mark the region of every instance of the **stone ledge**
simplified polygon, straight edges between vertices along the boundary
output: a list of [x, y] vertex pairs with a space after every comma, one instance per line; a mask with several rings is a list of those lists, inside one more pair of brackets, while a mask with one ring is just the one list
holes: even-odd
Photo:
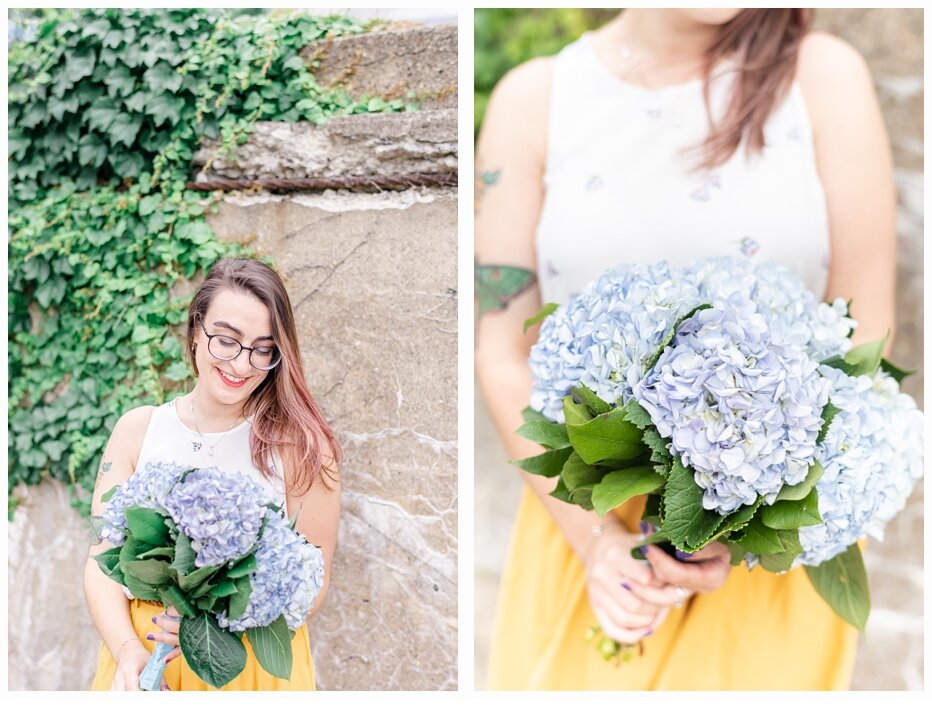
[[402, 113], [368, 114], [336, 117], [323, 126], [305, 123], [259, 122], [245, 145], [239, 146], [233, 158], [215, 156], [217, 142], [206, 142], [193, 158], [198, 181], [208, 181], [215, 178], [236, 179], [259, 179], [268, 178], [291, 179], [359, 175], [457, 172], [457, 111], [452, 109]]
[[422, 109], [445, 108], [455, 109], [457, 105], [457, 29], [455, 24], [411, 29], [393, 29], [315, 42], [304, 49], [301, 54], [307, 60], [320, 62], [314, 73], [321, 86], [342, 88], [357, 100], [365, 96], [379, 96], [385, 98], [405, 98], [409, 91], [415, 92]]

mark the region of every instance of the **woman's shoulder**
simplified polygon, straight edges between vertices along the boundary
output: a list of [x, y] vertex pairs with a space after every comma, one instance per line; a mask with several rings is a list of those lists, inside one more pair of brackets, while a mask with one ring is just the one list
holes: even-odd
[[803, 39], [800, 45], [797, 67], [797, 78], [808, 99], [818, 100], [825, 97], [844, 95], [856, 96], [868, 89], [872, 92], [873, 86], [870, 71], [864, 58], [856, 48], [839, 37], [823, 32], [811, 32]]
[[827, 129], [846, 117], [869, 108], [877, 99], [868, 64], [858, 50], [840, 38], [824, 32], [812, 32], [804, 38], [800, 46], [797, 67], [797, 79], [807, 104], [817, 134], [821, 128]]
[[546, 110], [548, 104], [553, 72], [553, 57], [538, 57], [527, 61], [508, 71], [496, 85], [490, 98], [490, 111], [495, 107], [506, 110], [512, 115], [516, 114], [532, 116]]
[[113, 430], [111, 437], [118, 442], [125, 445], [130, 449], [138, 450], [141, 446], [156, 406], [150, 405], [142, 405], [126, 411], [118, 420]]
[[797, 69], [800, 80], [812, 79], [817, 80], [850, 79], [869, 72], [866, 62], [858, 50], [849, 43], [837, 36], [824, 32], [811, 32], [804, 37], [800, 44]]

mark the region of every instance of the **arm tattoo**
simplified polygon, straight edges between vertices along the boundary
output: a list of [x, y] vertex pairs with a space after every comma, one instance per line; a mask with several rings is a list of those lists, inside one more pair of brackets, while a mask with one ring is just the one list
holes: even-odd
[[104, 474], [108, 472], [112, 466], [112, 462], [106, 461], [102, 461], [99, 469], [97, 475], [97, 480], [99, 480]]
[[514, 299], [533, 286], [536, 282], [536, 276], [532, 271], [518, 267], [502, 265], [485, 265], [475, 262], [475, 290], [478, 303], [478, 318], [490, 311], [505, 310]]
[[481, 202], [489, 188], [497, 185], [500, 179], [502, 170], [477, 170], [474, 185], [475, 196], [474, 197], [474, 214], [478, 215], [480, 208]]

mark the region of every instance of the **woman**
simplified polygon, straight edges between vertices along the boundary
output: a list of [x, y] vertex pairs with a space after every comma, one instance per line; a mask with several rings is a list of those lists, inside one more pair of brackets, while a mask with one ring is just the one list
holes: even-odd
[[[98, 516], [105, 507], [100, 496], [152, 461], [245, 472], [261, 485], [272, 502], [285, 503], [289, 518], [297, 516], [296, 529], [324, 552], [326, 578], [309, 616], [319, 609], [328, 587], [338, 526], [340, 487], [337, 471], [341, 450], [305, 383], [293, 313], [282, 279], [269, 267], [255, 260], [225, 259], [214, 266], [192, 300], [188, 317], [188, 351], [198, 379], [193, 391], [159, 407], [143, 406], [125, 413], [116, 424], [103, 455], [93, 501], [93, 513]], [[123, 588], [103, 574], [90, 556], [85, 569], [85, 591], [92, 618], [103, 640], [94, 689], [138, 690], [140, 673], [157, 641], [178, 645], [178, 621], [160, 605], [126, 597]], [[246, 639], [248, 658], [245, 670], [223, 689], [230, 690], [313, 690], [315, 683], [306, 624], [295, 633], [292, 646], [294, 659], [290, 682], [268, 675], [258, 664]], [[189, 668], [176, 647], [166, 658], [165, 687], [170, 690], [207, 690], [207, 686]], [[91, 557], [109, 546], [103, 542], [90, 548]]]
[[[786, 9], [668, 10], [632, 8], [551, 58], [533, 59], [501, 80], [489, 103], [476, 157], [481, 187], [475, 226], [478, 262], [536, 270], [536, 286], [501, 296], [502, 309], [480, 319], [476, 371], [491, 414], [512, 460], [538, 454], [540, 448], [513, 435], [532, 387], [527, 359], [537, 328], [522, 334], [522, 323], [547, 302], [561, 303], [615, 263], [667, 261], [680, 266], [705, 256], [740, 253], [795, 269], [815, 293], [852, 299], [858, 342], [880, 339], [894, 321], [895, 202], [889, 146], [868, 70], [856, 51], [832, 36], [807, 32], [812, 11]], [[633, 501], [606, 518], [548, 497], [555, 481], [528, 475], [504, 572], [489, 665], [490, 689], [840, 689], [849, 686], [857, 633], [832, 613], [800, 569], [781, 575], [731, 568], [724, 547], [715, 543], [689, 559], [676, 560], [651, 546], [646, 566], [630, 558], [644, 499]], [[597, 621], [607, 635], [623, 643], [642, 643], [643, 654], [622, 665], [604, 661], [583, 636]]]

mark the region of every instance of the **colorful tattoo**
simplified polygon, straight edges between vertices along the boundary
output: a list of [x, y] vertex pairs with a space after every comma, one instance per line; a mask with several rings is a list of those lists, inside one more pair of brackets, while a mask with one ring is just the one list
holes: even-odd
[[536, 282], [536, 276], [532, 271], [518, 267], [502, 265], [483, 265], [475, 262], [475, 289], [478, 306], [478, 318], [490, 311], [504, 310], [518, 296], [533, 286]]
[[108, 472], [112, 466], [112, 462], [106, 461], [102, 461], [102, 462], [98, 471], [97, 477], [98, 481], [104, 474]]
[[478, 215], [481, 202], [486, 193], [489, 188], [497, 185], [500, 179], [502, 171], [498, 170], [485, 171], [477, 170], [474, 187], [475, 191], [474, 204], [474, 213]]

